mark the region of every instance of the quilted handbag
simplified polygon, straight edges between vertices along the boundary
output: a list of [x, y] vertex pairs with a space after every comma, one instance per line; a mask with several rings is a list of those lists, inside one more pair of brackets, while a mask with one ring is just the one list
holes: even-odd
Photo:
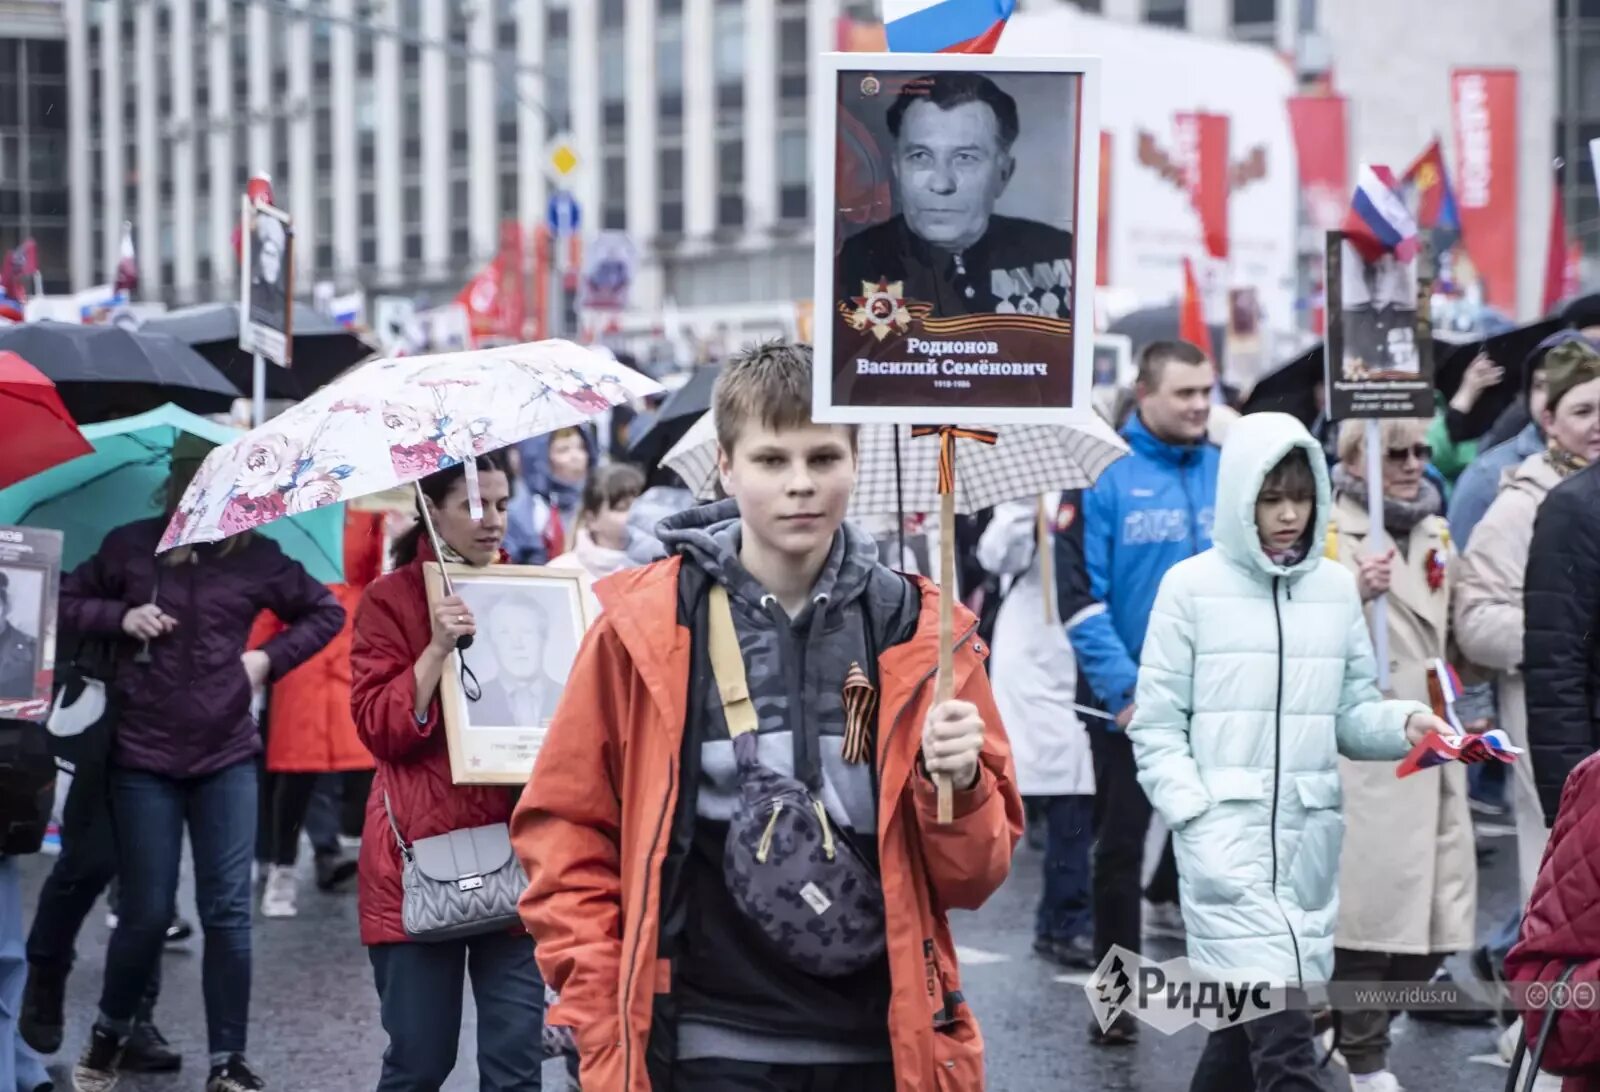
[[418, 942], [442, 942], [509, 929], [519, 924], [518, 901], [527, 885], [527, 875], [513, 853], [507, 824], [494, 824], [453, 831], [407, 843], [399, 829], [386, 791], [383, 803], [402, 858], [402, 924], [407, 935]]

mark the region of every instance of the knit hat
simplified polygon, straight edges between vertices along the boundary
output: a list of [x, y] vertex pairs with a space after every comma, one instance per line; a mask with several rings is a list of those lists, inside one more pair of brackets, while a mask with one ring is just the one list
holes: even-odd
[[1544, 368], [1548, 393], [1547, 407], [1553, 412], [1563, 397], [1573, 389], [1592, 380], [1600, 379], [1600, 353], [1588, 342], [1576, 341], [1557, 346], [1546, 354]]

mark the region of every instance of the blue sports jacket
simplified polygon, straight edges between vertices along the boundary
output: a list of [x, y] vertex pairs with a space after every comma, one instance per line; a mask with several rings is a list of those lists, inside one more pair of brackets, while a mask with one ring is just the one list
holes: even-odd
[[1107, 711], [1116, 714], [1134, 700], [1139, 660], [1151, 611], [1162, 579], [1172, 566], [1211, 547], [1219, 449], [1210, 444], [1172, 445], [1153, 436], [1136, 414], [1121, 432], [1130, 447], [1130, 455], [1112, 464], [1083, 496], [1082, 527], [1083, 567], [1091, 602], [1071, 615], [1063, 613], [1080, 672]]

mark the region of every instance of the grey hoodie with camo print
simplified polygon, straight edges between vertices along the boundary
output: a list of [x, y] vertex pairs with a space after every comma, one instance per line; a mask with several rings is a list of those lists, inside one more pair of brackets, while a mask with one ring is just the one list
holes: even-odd
[[[834, 824], [875, 867], [878, 854], [875, 764], [848, 764], [841, 758], [845, 725], [842, 686], [852, 663], [859, 663], [876, 686], [876, 655], [911, 635], [921, 601], [910, 581], [880, 565], [874, 540], [848, 523], [841, 527], [804, 610], [793, 620], [737, 559], [742, 535], [736, 502], [727, 501], [682, 512], [662, 522], [657, 532], [667, 548], [726, 588], [758, 722], [759, 761], [774, 772], [793, 776], [796, 744], [816, 757], [821, 783], [813, 788]], [[694, 786], [694, 836], [687, 867], [689, 898], [684, 956], [675, 969], [673, 993], [680, 1007], [677, 1040], [679, 1058], [711, 1057], [770, 1064], [874, 1064], [888, 1060], [886, 1028], [889, 981], [886, 961], [840, 978], [815, 978], [790, 964], [733, 905], [723, 867], [723, 842], [740, 796], [741, 781], [716, 687], [690, 697], [701, 704], [695, 722], [701, 771]]]

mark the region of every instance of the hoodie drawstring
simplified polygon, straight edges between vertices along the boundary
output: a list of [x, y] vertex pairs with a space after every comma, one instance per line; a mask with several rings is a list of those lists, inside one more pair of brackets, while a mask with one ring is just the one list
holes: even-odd
[[794, 751], [794, 776], [816, 794], [823, 787], [819, 752], [820, 742], [816, 737], [815, 723], [806, 713], [805, 695], [809, 689], [815, 689], [813, 652], [823, 633], [829, 599], [826, 594], [817, 595], [812, 602], [812, 614], [804, 642], [794, 641], [795, 625], [772, 594], [762, 596], [761, 605], [771, 616], [780, 640], [780, 654], [785, 680], [786, 703], [785, 716], [792, 735]]

